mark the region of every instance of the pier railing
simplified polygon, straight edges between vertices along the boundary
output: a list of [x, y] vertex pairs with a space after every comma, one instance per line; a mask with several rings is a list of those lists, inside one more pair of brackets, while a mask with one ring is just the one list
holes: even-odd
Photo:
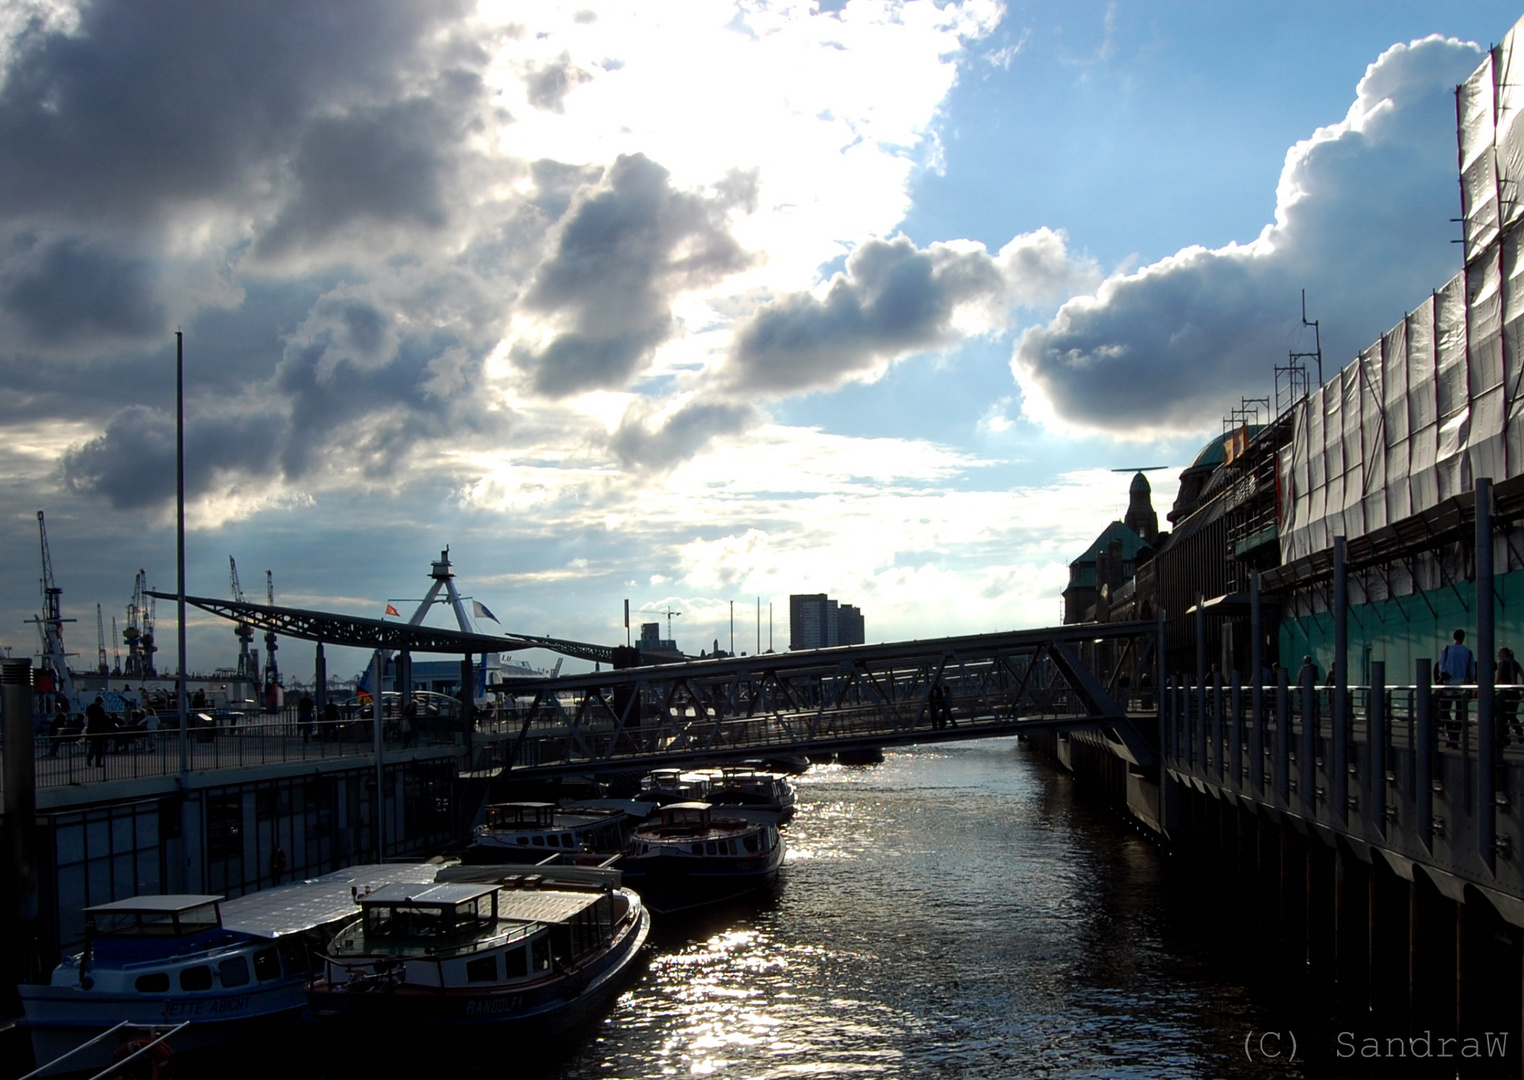
[[1198, 683], [1169, 679], [1161, 696], [1160, 730], [1164, 768], [1175, 779], [1227, 798], [1243, 799], [1335, 831], [1354, 842], [1378, 845], [1399, 855], [1446, 868], [1483, 886], [1524, 897], [1524, 878], [1519, 868], [1524, 815], [1524, 686], [1428, 685], [1426, 662], [1419, 662], [1419, 679], [1413, 685], [1383, 686], [1383, 665], [1373, 662], [1373, 685], [1339, 689], [1315, 683], [1309, 673], [1293, 685], [1284, 671], [1274, 685], [1244, 686], [1235, 681]]

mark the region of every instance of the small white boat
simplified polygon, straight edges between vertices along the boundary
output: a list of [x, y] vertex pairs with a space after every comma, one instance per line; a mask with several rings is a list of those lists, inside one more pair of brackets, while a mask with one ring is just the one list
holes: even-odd
[[575, 878], [558, 879], [549, 867], [542, 873], [511, 875], [494, 882], [455, 881], [424, 886], [394, 885], [361, 898], [362, 916], [339, 931], [308, 994], [311, 1020], [359, 1036], [338, 1045], [392, 1047], [399, 1032], [448, 1034], [452, 1042], [427, 1046], [460, 1048], [462, 1036], [481, 1034], [506, 1051], [513, 1045], [499, 1040], [522, 1035], [537, 1044], [591, 1016], [608, 1003], [649, 932], [650, 914], [634, 891], [617, 886], [618, 872], [601, 869], [602, 880], [592, 880], [586, 867]]
[[563, 809], [551, 802], [507, 802], [488, 806], [486, 822], [475, 830], [471, 844], [464, 854], [465, 861], [475, 863], [538, 862], [553, 854], [564, 852], [613, 854], [623, 850], [629, 819], [622, 811], [590, 808]]
[[641, 825], [632, 833], [627, 853], [621, 865], [625, 881], [639, 892], [643, 900], [656, 914], [668, 914], [717, 903], [756, 892], [776, 879], [784, 857], [785, 845], [775, 823], [744, 820], [727, 814], [727, 808], [714, 809], [706, 802], [684, 802], [661, 807], [658, 820]]
[[[356, 896], [394, 881], [433, 881], [439, 864], [369, 864], [227, 901], [219, 895], [181, 894], [139, 897], [88, 907], [85, 951], [62, 959], [47, 984], [18, 986], [37, 1064], [52, 1062], [121, 1023], [167, 1028], [189, 1022], [171, 1041], [174, 1053], [201, 1048], [253, 1033], [268, 1023], [295, 1021], [305, 1004], [304, 987], [311, 975], [312, 959], [327, 945], [326, 935], [359, 910]], [[68, 1058], [58, 1071], [106, 1068], [124, 1038], [138, 1037], [140, 1030], [102, 1041]]]

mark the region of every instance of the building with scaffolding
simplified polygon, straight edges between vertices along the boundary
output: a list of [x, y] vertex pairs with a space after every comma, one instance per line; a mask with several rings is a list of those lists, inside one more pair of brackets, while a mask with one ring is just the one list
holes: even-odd
[[1250, 673], [1250, 593], [1257, 570], [1264, 599], [1265, 662], [1299, 663], [1304, 655], [1325, 672], [1333, 656], [1333, 550], [1342, 537], [1349, 575], [1350, 679], [1365, 679], [1372, 659], [1385, 660], [1389, 671], [1412, 674], [1419, 659], [1433, 659], [1456, 627], [1470, 631], [1477, 623], [1476, 492], [1479, 480], [1491, 480], [1491, 546], [1499, 646], [1524, 642], [1524, 546], [1516, 526], [1524, 515], [1524, 266], [1519, 253], [1524, 202], [1515, 195], [1524, 176], [1524, 90], [1509, 78], [1514, 49], [1505, 43], [1457, 91], [1465, 267], [1324, 383], [1321, 350], [1291, 353], [1275, 370], [1275, 398], [1246, 399], [1224, 419], [1223, 436], [1208, 443], [1182, 475], [1169, 533], [1107, 604], [1081, 618], [1167, 618], [1166, 670], [1196, 677], [1212, 668]]

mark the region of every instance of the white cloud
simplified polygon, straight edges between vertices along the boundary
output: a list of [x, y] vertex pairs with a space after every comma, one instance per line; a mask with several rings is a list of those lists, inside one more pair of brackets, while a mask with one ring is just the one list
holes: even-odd
[[1459, 268], [1452, 224], [1455, 181], [1453, 87], [1474, 68], [1480, 55], [1475, 46], [1436, 36], [1389, 49], [1368, 68], [1347, 115], [1289, 150], [1277, 190], [1276, 221], [1250, 243], [1214, 249], [1190, 247], [1137, 271], [1110, 276], [1094, 293], [1068, 300], [1049, 324], [1024, 332], [1011, 365], [1025, 397], [1027, 415], [1042, 422], [1140, 437], [1153, 433], [1202, 429], [1242, 396], [1266, 392], [1274, 365], [1298, 345], [1299, 291], [1306, 288], [1309, 314], [1322, 320], [1326, 372], [1336, 370]]

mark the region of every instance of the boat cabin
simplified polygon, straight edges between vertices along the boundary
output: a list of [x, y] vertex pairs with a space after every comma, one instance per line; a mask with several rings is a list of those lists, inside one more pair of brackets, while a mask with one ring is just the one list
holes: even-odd
[[452, 884], [416, 885], [388, 885], [359, 900], [366, 943], [371, 949], [388, 944], [444, 944], [468, 940], [493, 928], [498, 918], [497, 901], [498, 888], [494, 885]]
[[664, 832], [678, 832], [682, 831], [707, 832], [711, 827], [711, 806], [708, 802], [689, 801], [687, 802], [673, 803], [661, 808], [659, 828]]
[[224, 899], [221, 895], [173, 894], [160, 896], [142, 896], [84, 908], [87, 924], [87, 934], [92, 938], [173, 938], [184, 937], [220, 928], [222, 924], [219, 902]]

